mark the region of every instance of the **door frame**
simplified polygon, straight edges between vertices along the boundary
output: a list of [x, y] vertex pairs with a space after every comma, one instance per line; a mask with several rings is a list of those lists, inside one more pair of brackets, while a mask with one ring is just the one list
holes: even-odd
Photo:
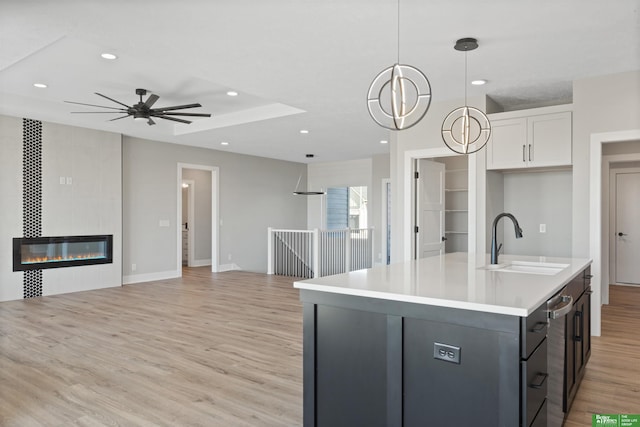
[[423, 178], [421, 172], [421, 167], [422, 161], [428, 161], [441, 165], [443, 174], [441, 183], [442, 185], [440, 189], [441, 193], [442, 207], [440, 218], [440, 239], [438, 243], [440, 246], [440, 255], [445, 254], [445, 243], [442, 239], [445, 235], [445, 210], [445, 183], [446, 165], [434, 160], [441, 157], [433, 157], [429, 158], [423, 158], [415, 159], [414, 164], [414, 202], [413, 231], [412, 237], [414, 241], [413, 246], [413, 259], [420, 259], [422, 254], [424, 242], [419, 230], [425, 226], [421, 222], [421, 217], [423, 209], [421, 197], [420, 178]]
[[[182, 202], [182, 175], [183, 169], [193, 169], [211, 171], [211, 189], [212, 193], [211, 198], [211, 234], [211, 272], [218, 272], [219, 268], [219, 209], [219, 168], [211, 166], [178, 162], [177, 165], [177, 185], [176, 183], [177, 199], [176, 207], [177, 213], [177, 218], [181, 218]], [[180, 267], [182, 264], [181, 238], [182, 224], [176, 221], [176, 256], [178, 277], [182, 277], [182, 270]]]
[[381, 228], [381, 236], [380, 240], [381, 244], [381, 258], [380, 260], [381, 264], [385, 265], [389, 264], [388, 260], [390, 255], [388, 234], [390, 233], [391, 219], [388, 214], [390, 208], [389, 204], [390, 200], [389, 195], [391, 191], [391, 182], [390, 178], [383, 178], [381, 181]]
[[[611, 168], [609, 175], [609, 227], [608, 231], [609, 241], [609, 283], [627, 285], [631, 284], [618, 283], [617, 278], [617, 267], [616, 263], [617, 259], [617, 245], [616, 247], [617, 238], [615, 234], [617, 230], [616, 224], [617, 216], [617, 199], [618, 195], [617, 190], [616, 179], [618, 174], [640, 173], [640, 167], [634, 167], [630, 168]], [[638, 160], [640, 160], [640, 153], [637, 153]], [[608, 291], [607, 294], [607, 301], [602, 303], [608, 303]]]
[[[190, 267], [194, 266], [194, 251], [195, 247], [194, 242], [195, 218], [195, 180], [183, 179], [181, 183], [186, 183], [190, 186], [187, 189], [187, 221], [190, 226], [187, 230], [188, 240], [188, 253], [187, 266]], [[184, 219], [182, 217], [180, 228]]]
[[[481, 150], [468, 155], [468, 254], [476, 254], [477, 262], [482, 263], [486, 262], [486, 226], [485, 222], [486, 214], [486, 150]], [[457, 155], [451, 150], [445, 146], [437, 148], [410, 150], [404, 152], [403, 197], [403, 226], [402, 233], [404, 237], [403, 242], [401, 256], [397, 261], [408, 261], [414, 259], [415, 238], [412, 231], [415, 226], [415, 189], [415, 165], [417, 159], [426, 158], [449, 157]]]
[[591, 306], [592, 312], [592, 336], [601, 336], [601, 305], [604, 301], [609, 302], [609, 241], [608, 236], [609, 218], [609, 209], [603, 207], [603, 187], [609, 178], [610, 161], [605, 161], [603, 157], [614, 157], [602, 155], [602, 144], [610, 143], [640, 140], [640, 129], [633, 130], [599, 133], [593, 133], [590, 137], [590, 151], [589, 172], [590, 176], [589, 223], [589, 238], [590, 256], [593, 262], [591, 268], [593, 293]]

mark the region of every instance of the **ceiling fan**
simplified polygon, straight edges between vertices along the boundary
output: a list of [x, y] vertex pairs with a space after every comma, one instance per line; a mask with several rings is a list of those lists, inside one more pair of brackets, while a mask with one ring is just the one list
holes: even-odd
[[125, 108], [120, 108], [90, 104], [68, 101], [64, 102], [75, 104], [96, 107], [105, 108], [116, 111], [92, 111], [70, 112], [74, 114], [96, 113], [111, 114], [125, 113], [125, 115], [108, 120], [113, 121], [125, 118], [131, 116], [136, 120], [147, 120], [148, 125], [155, 125], [153, 118], [158, 118], [188, 124], [192, 123], [191, 121], [174, 117], [172, 116], [207, 117], [211, 117], [210, 113], [195, 113], [175, 112], [173, 111], [184, 109], [201, 107], [201, 104], [197, 103], [166, 107], [158, 108], [151, 108], [160, 97], [155, 94], [150, 94], [146, 101], [143, 101], [143, 96], [147, 95], [147, 89], [136, 89], [135, 93], [140, 96], [140, 101], [134, 105], [130, 106], [102, 94], [95, 92], [95, 94], [118, 104]]

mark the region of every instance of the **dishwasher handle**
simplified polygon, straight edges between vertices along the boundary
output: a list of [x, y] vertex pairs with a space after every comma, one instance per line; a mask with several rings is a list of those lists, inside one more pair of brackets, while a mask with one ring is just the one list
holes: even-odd
[[560, 298], [560, 302], [554, 306], [547, 310], [548, 316], [551, 319], [557, 319], [564, 316], [570, 312], [572, 308], [573, 304], [573, 297], [569, 295], [562, 295]]

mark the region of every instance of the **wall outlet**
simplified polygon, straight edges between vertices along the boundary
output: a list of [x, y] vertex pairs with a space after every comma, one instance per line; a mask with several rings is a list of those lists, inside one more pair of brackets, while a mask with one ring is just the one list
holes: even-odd
[[546, 233], [546, 224], [540, 224], [539, 227], [539, 232], [542, 233]]
[[59, 179], [59, 184], [61, 185], [65, 185], [66, 181], [65, 177], [64, 176], [60, 176]]
[[453, 363], [460, 364], [461, 351], [460, 347], [453, 346], [445, 344], [434, 342], [434, 358], [437, 359]]
[[137, 265], [136, 264], [132, 264], [131, 267], [131, 271], [134, 272], [136, 271], [137, 267]]
[[230, 252], [228, 255], [228, 260], [231, 261], [232, 259], [232, 255]]
[[66, 184], [68, 185], [72, 185], [73, 179], [72, 181], [72, 177], [66, 177]]

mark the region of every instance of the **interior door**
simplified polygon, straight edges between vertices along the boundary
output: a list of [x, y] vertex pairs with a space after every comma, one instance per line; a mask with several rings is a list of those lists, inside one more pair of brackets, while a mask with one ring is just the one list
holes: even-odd
[[444, 198], [445, 172], [445, 165], [428, 159], [419, 159], [418, 164], [417, 195], [416, 205], [417, 207], [417, 218], [416, 222], [418, 227], [416, 235], [417, 243], [417, 253], [419, 258], [422, 258], [439, 255], [444, 253], [444, 212], [445, 202]]
[[631, 173], [617, 173], [616, 179], [616, 282], [640, 285], [640, 251], [640, 225], [637, 220], [640, 216], [640, 171]]

